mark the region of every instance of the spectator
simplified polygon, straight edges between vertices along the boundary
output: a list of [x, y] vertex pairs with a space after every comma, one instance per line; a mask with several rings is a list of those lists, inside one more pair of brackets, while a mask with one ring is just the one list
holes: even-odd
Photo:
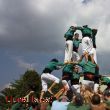
[[67, 110], [67, 105], [69, 104], [68, 100], [69, 101], [67, 97], [66, 96], [62, 96], [59, 98], [59, 100], [54, 101], [52, 104], [52, 106], [51, 110]]
[[105, 101], [104, 101], [106, 105], [107, 109], [108, 110], [110, 110], [110, 89], [106, 90], [104, 92], [104, 97]]
[[92, 97], [91, 102], [92, 103], [91, 106], [91, 110], [106, 110], [105, 104], [103, 103], [101, 103], [101, 99], [99, 95], [98, 94], [94, 94]]
[[72, 102], [68, 105], [67, 110], [90, 110], [90, 106], [85, 104], [84, 103], [83, 97], [79, 94], [78, 94], [74, 97], [73, 98]]

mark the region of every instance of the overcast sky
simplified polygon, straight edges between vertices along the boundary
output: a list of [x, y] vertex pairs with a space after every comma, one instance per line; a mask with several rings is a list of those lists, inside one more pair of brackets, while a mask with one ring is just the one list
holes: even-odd
[[0, 69], [1, 73], [0, 86], [1, 87], [6, 84], [15, 80], [15, 79], [19, 79], [20, 75], [24, 73], [27, 69], [27, 68], [31, 67], [33, 68], [40, 73], [41, 73], [43, 69], [50, 59], [55, 57], [63, 61], [64, 57], [64, 47], [65, 45], [64, 34], [68, 29], [71, 25], [77, 26], [81, 26], [87, 24], [92, 28], [96, 28], [98, 29], [97, 38], [97, 49], [98, 63], [100, 66], [100, 72], [103, 73], [110, 73], [110, 62], [109, 58], [110, 54], [110, 45], [109, 47], [110, 41], [110, 8], [109, 3], [110, 5], [110, 0], [0, 0]]

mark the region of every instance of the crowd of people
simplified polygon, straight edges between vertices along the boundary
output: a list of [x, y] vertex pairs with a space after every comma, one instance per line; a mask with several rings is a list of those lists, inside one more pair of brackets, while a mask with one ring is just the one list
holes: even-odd
[[90, 91], [87, 92], [87, 90], [85, 95], [78, 94], [80, 93], [73, 95], [73, 96], [71, 100], [66, 96], [64, 95], [60, 96], [57, 100], [54, 96], [51, 101], [47, 102], [36, 102], [29, 104], [24, 104], [23, 106], [23, 103], [17, 103], [13, 105], [11, 109], [7, 109], [10, 110], [110, 110], [110, 90], [105, 90], [104, 93], [99, 95], [99, 94], [94, 93], [91, 95], [90, 95], [91, 93], [89, 93]]
[[[60, 79], [50, 73], [52, 73], [52, 71], [57, 70], [63, 68], [62, 71], [62, 79], [61, 81], [64, 87], [63, 90], [61, 89], [64, 93], [66, 96], [67, 91], [71, 88], [73, 89], [73, 92], [80, 93], [80, 87], [79, 80], [82, 74], [84, 77], [84, 78], [82, 82], [81, 82], [83, 86], [91, 86], [92, 89], [97, 93], [99, 89], [99, 83], [102, 82], [107, 84], [107, 85], [109, 89], [109, 78], [102, 76], [99, 73], [99, 67], [97, 63], [96, 46], [96, 40], [95, 38], [97, 33], [97, 29], [92, 29], [87, 26], [89, 25], [85, 25], [81, 27], [76, 26], [78, 27], [71, 26], [67, 32], [65, 33], [64, 38], [66, 39], [65, 46], [65, 54], [64, 63], [59, 62], [57, 59], [52, 59], [47, 65], [44, 69], [41, 76], [42, 88], [40, 99], [42, 99], [45, 92], [47, 91], [51, 94], [53, 95], [52, 91], [51, 91], [54, 86], [60, 82]], [[82, 43], [82, 56], [81, 54], [80, 56], [78, 51], [80, 43]], [[79, 34], [74, 32], [76, 32], [76, 30], [81, 30], [82, 34], [82, 39], [79, 39]], [[53, 82], [52, 84], [48, 89], [48, 80], [52, 81]], [[80, 73], [79, 70], [79, 66], [80, 66], [82, 70]], [[56, 96], [59, 94], [55, 95]], [[60, 91], [59, 92], [60, 94]]]
[[[110, 80], [108, 77], [104, 76], [99, 73], [99, 67], [97, 62], [96, 47], [96, 39], [97, 29], [93, 29], [89, 27], [87, 26], [89, 25], [85, 25], [80, 27], [78, 25], [77, 27], [71, 26], [64, 36], [65, 40], [65, 55], [64, 62], [59, 62], [58, 59], [54, 58], [46, 65], [42, 72], [41, 77], [42, 89], [40, 95], [39, 102], [32, 104], [32, 105], [29, 110], [109, 110], [110, 108]], [[52, 101], [51, 101], [47, 103], [45, 101], [43, 104], [42, 100], [44, 96], [47, 91], [53, 96]], [[58, 69], [62, 69], [62, 76], [61, 80], [57, 77], [52, 74], [51, 73], [55, 70], [60, 70]], [[56, 84], [58, 84], [61, 82], [63, 86], [55, 95], [52, 91]], [[100, 86], [104, 84], [108, 87], [103, 91], [101, 91]], [[79, 47], [81, 43], [82, 45], [82, 55], [79, 54]], [[82, 34], [82, 39], [79, 39], [79, 35], [80, 34], [75, 31], [80, 30]], [[52, 85], [48, 88], [48, 81], [52, 81]], [[82, 77], [83, 75], [83, 79], [80, 83], [80, 77]], [[11, 109], [14, 110], [16, 109]]]

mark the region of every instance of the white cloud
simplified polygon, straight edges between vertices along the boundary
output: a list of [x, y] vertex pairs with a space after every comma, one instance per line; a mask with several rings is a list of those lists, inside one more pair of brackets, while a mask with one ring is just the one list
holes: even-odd
[[[109, 10], [110, 8], [109, 6], [110, 2], [109, 0], [104, 1], [102, 0], [99, 1], [95, 0], [91, 0], [86, 4], [83, 3], [79, 0], [72, 0], [74, 1], [68, 0], [57, 0], [53, 1], [47, 0], [45, 3], [44, 0], [40, 0], [42, 1], [39, 1], [40, 6], [45, 7], [48, 9], [48, 14], [47, 11], [44, 13], [43, 12], [44, 16], [52, 15], [51, 14], [55, 17], [59, 17], [62, 12], [63, 14], [63, 15], [61, 19], [62, 20], [66, 19], [66, 26], [73, 25], [80, 25], [89, 24], [89, 26], [94, 28], [98, 28], [97, 40], [98, 50], [99, 51], [106, 51], [110, 50], [110, 46], [107, 48], [106, 49], [108, 42], [109, 44], [110, 36], [109, 38], [110, 32], [109, 24], [110, 22], [109, 18], [110, 14]], [[37, 1], [34, 1], [35, 6], [37, 7]], [[61, 41], [59, 42], [62, 42], [62, 40], [60, 37]], [[63, 25], [62, 28], [64, 28]], [[53, 12], [54, 14], [51, 13]]]
[[31, 70], [35, 69], [36, 65], [37, 66], [39, 65], [36, 63], [31, 63], [24, 61], [22, 57], [16, 57], [14, 58], [18, 66], [22, 68]]
[[6, 84], [1, 87], [0, 86], [0, 91], [6, 88], [12, 88], [11, 85], [11, 83], [8, 83]]
[[69, 27], [71, 25], [82, 25], [87, 24], [91, 27], [96, 28], [98, 28], [97, 41], [97, 43], [98, 51], [103, 52], [101, 51], [106, 51], [110, 50], [110, 45], [107, 49], [106, 47], [108, 46], [110, 38], [109, 36], [110, 34], [110, 30], [109, 26], [110, 22], [109, 16], [110, 17], [109, 7], [110, 1], [108, 0], [105, 1], [101, 0], [89, 0], [89, 2], [86, 1], [86, 3], [82, 3], [82, 0], [27, 0], [18, 0], [20, 1], [11, 0], [7, 1], [1, 0], [0, 1], [4, 5], [1, 7], [0, 14], [1, 17], [0, 22], [2, 22], [2, 24], [0, 27], [0, 35], [1, 33], [0, 40], [0, 47], [6, 48], [17, 49], [25, 51], [29, 51], [29, 50], [33, 51], [42, 52], [57, 52], [61, 51], [64, 47], [64, 40], [63, 36], [66, 31]]

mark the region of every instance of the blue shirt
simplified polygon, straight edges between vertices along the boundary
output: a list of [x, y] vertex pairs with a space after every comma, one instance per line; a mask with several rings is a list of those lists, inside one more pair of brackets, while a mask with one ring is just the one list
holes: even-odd
[[67, 110], [67, 107], [70, 102], [64, 102], [54, 101], [52, 104], [51, 110]]

